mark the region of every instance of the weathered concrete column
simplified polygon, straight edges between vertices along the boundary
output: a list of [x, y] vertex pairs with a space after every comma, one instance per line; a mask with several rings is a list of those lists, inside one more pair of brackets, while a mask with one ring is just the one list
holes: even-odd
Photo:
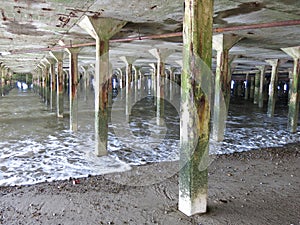
[[55, 99], [56, 93], [55, 91], [56, 83], [55, 66], [56, 62], [54, 58], [47, 58], [47, 60], [50, 65], [50, 80], [49, 78], [50, 84], [50, 110], [52, 111], [55, 105]]
[[[213, 36], [213, 47], [217, 52], [216, 74], [215, 79], [215, 88], [214, 105], [213, 122], [212, 139], [218, 141], [224, 141], [224, 135], [228, 110], [231, 91], [231, 75], [229, 67], [229, 50], [242, 38], [238, 36], [231, 34], [219, 34]], [[228, 102], [228, 107], [227, 104], [227, 100]]]
[[164, 116], [164, 101], [165, 95], [164, 97], [165, 77], [165, 61], [171, 54], [175, 52], [175, 50], [173, 49], [159, 49], [155, 48], [148, 51], [157, 59], [157, 67], [156, 72], [157, 70], [156, 85], [156, 91], [157, 89], [156, 96], [156, 106], [156, 113], [157, 125], [161, 125], [161, 120]]
[[244, 99], [247, 100], [249, 99], [249, 91], [250, 87], [249, 78], [249, 73], [246, 73], [245, 82], [245, 92]]
[[[81, 49], [82, 48], [75, 47], [71, 48], [65, 48], [66, 51], [69, 55], [69, 87], [68, 85], [69, 91], [69, 106], [70, 116], [69, 120], [70, 130], [73, 131], [77, 131], [78, 129], [78, 98], [77, 94], [78, 82], [78, 55]], [[64, 46], [66, 44], [62, 42], [61, 42]]]
[[209, 90], [212, 88], [206, 86], [209, 84], [202, 84], [203, 80], [203, 74], [204, 68], [198, 69], [200, 60], [201, 59], [204, 65], [211, 69], [212, 51], [212, 35], [213, 13], [213, 0], [185, 0], [185, 9], [183, 25], [183, 70], [181, 78], [181, 102], [180, 125], [180, 159], [179, 186], [179, 210], [189, 216], [199, 213], [205, 213], [207, 209], [207, 200], [208, 178], [207, 166], [204, 165], [208, 157], [209, 145], [209, 127], [210, 115], [209, 94], [204, 92], [203, 86]]
[[119, 58], [126, 64], [126, 75], [125, 90], [126, 93], [125, 100], [126, 98], [125, 114], [127, 118], [130, 114], [131, 110], [131, 102], [132, 98], [131, 94], [132, 90], [131, 91], [132, 75], [133, 68], [132, 66], [134, 62], [136, 59], [136, 57], [123, 56]]
[[96, 55], [95, 78], [95, 142], [95, 147], [96, 155], [100, 156], [107, 155], [108, 127], [108, 91], [109, 87], [108, 85], [109, 73], [109, 39], [123, 27], [126, 23], [126, 22], [108, 18], [96, 18], [84, 16], [79, 23], [79, 26], [82, 28], [96, 40]]
[[264, 88], [265, 72], [265, 66], [257, 66], [258, 70], [259, 68], [260, 74], [260, 84], [259, 93], [258, 104], [259, 108], [263, 108], [264, 98]]
[[157, 93], [156, 86], [156, 65], [154, 63], [150, 63], [149, 66], [151, 67], [152, 71], [151, 78], [152, 82], [151, 86], [152, 84], [152, 90], [154, 98], [154, 105], [156, 105], [156, 91]]
[[134, 100], [136, 103], [138, 96], [138, 86], [139, 80], [138, 76], [139, 72], [139, 68], [135, 66], [133, 66], [134, 76]]
[[57, 117], [59, 118], [63, 118], [64, 108], [64, 97], [63, 78], [63, 61], [64, 53], [62, 52], [55, 52], [51, 51], [50, 54], [56, 61], [57, 63], [57, 67], [56, 86], [56, 101]]
[[41, 63], [44, 67], [44, 80], [43, 84], [44, 96], [44, 101], [47, 106], [48, 104], [50, 99], [49, 97], [50, 89], [48, 83], [49, 85], [49, 79], [50, 65], [46, 58], [44, 58], [41, 62]]
[[170, 91], [169, 95], [170, 97], [170, 101], [173, 101], [174, 93], [173, 87], [175, 80], [175, 73], [174, 73], [176, 69], [175, 67], [172, 67], [168, 68], [170, 75], [169, 91]]
[[271, 77], [269, 89], [268, 110], [267, 113], [268, 118], [269, 117], [273, 117], [274, 115], [276, 100], [277, 96], [277, 92], [278, 74], [279, 60], [277, 59], [273, 59], [271, 60], [266, 60], [266, 62], [270, 64], [272, 67]]
[[255, 80], [254, 95], [254, 104], [258, 104], [259, 99], [259, 95], [260, 81], [260, 71], [257, 71], [255, 75]]
[[123, 72], [121, 68], [119, 68], [117, 69], [119, 73], [119, 78], [120, 76], [119, 81], [120, 90], [121, 88], [122, 90], [124, 86], [123, 82], [124, 82], [123, 76]]
[[40, 69], [40, 75], [41, 79], [40, 88], [40, 95], [43, 101], [45, 102], [45, 81], [46, 77], [45, 79], [46, 70], [45, 72], [46, 69], [44, 64], [40, 63], [38, 66]]
[[89, 67], [88, 65], [83, 65], [85, 66], [81, 66], [82, 71], [83, 69], [83, 74], [84, 90], [84, 101], [87, 101], [87, 94], [88, 96], [87, 92], [89, 80], [89, 75], [88, 71]]
[[3, 64], [2, 63], [0, 67], [1, 73], [1, 96], [4, 96], [4, 90], [5, 82], [4, 78], [5, 74], [4, 76], [5, 73], [4, 71], [5, 69], [5, 65]]
[[300, 68], [300, 46], [296, 46], [298, 47], [282, 48], [283, 51], [294, 59], [294, 67], [292, 75], [290, 90], [289, 105], [288, 124], [288, 128], [291, 133], [295, 133], [297, 130], [298, 119], [299, 113], [299, 88]]
[[254, 84], [255, 78], [256, 77], [252, 76], [250, 78], [250, 99], [253, 99], [254, 97], [254, 93], [255, 85]]

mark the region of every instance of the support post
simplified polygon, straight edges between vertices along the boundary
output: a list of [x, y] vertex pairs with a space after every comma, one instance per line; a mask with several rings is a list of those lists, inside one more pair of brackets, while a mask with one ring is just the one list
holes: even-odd
[[70, 130], [73, 131], [77, 131], [78, 129], [78, 98], [77, 94], [78, 82], [78, 53], [80, 52], [81, 48], [65, 48], [68, 53], [70, 58], [69, 61], [70, 62], [69, 69], [69, 100], [70, 120]]
[[109, 75], [109, 39], [121, 29], [127, 22], [109, 18], [96, 18], [85, 16], [79, 21], [79, 26], [83, 29], [95, 39], [96, 39], [96, 55], [95, 78], [95, 143], [95, 149], [96, 155], [100, 156], [107, 155], [108, 127], [108, 93], [109, 87], [108, 83]]
[[263, 108], [264, 98], [264, 88], [265, 72], [265, 66], [257, 66], [258, 70], [259, 68], [260, 74], [260, 81], [259, 96], [258, 104], [259, 108]]
[[260, 71], [257, 71], [255, 75], [255, 80], [254, 95], [254, 104], [258, 104], [259, 99], [259, 95], [260, 81]]
[[125, 92], [125, 97], [126, 101], [125, 112], [126, 118], [128, 118], [130, 114], [131, 110], [132, 91], [131, 88], [132, 80], [133, 64], [136, 59], [136, 57], [123, 56], [119, 58], [126, 64], [126, 71]]
[[[208, 171], [200, 165], [208, 158], [209, 144], [209, 133], [210, 108], [209, 101], [210, 97], [202, 88], [206, 85], [201, 85], [204, 81], [203, 70], [197, 68], [201, 59], [204, 65], [211, 69], [212, 51], [212, 35], [213, 13], [213, 0], [185, 0], [185, 5], [183, 27], [183, 71], [181, 77], [181, 102], [180, 125], [180, 162], [179, 183], [179, 210], [189, 216], [199, 213], [206, 213], [207, 207]], [[210, 91], [212, 87], [205, 87]]]
[[290, 90], [289, 104], [288, 123], [288, 128], [291, 133], [295, 133], [297, 130], [299, 111], [299, 88], [300, 68], [300, 46], [296, 46], [298, 47], [282, 48], [282, 49], [285, 53], [292, 57], [294, 61], [294, 66], [293, 70], [292, 75]]
[[[213, 36], [213, 47], [217, 52], [217, 60], [215, 82], [214, 110], [213, 117], [213, 122], [212, 139], [219, 142], [224, 140], [224, 134], [226, 125], [226, 121], [227, 117], [229, 104], [231, 91], [231, 75], [229, 67], [229, 50], [242, 38], [238, 36], [231, 34], [220, 34]], [[227, 103], [228, 101], [228, 107]]]
[[57, 62], [57, 66], [56, 85], [56, 105], [57, 117], [59, 118], [63, 118], [64, 110], [64, 96], [63, 71], [63, 61], [64, 53], [62, 52], [55, 52], [51, 51], [50, 54], [56, 61]]
[[269, 90], [268, 109], [267, 114], [268, 117], [272, 117], [274, 116], [275, 106], [277, 95], [277, 91], [278, 75], [279, 59], [274, 59], [272, 60], [266, 60], [266, 62], [270, 64], [272, 67], [271, 77], [269, 89]]
[[156, 115], [157, 125], [161, 125], [161, 118], [165, 117], [164, 116], [164, 101], [165, 95], [164, 97], [165, 77], [165, 62], [167, 58], [168, 57], [173, 53], [176, 51], [173, 49], [159, 49], [155, 48], [148, 51], [157, 59], [157, 67], [156, 72], [157, 70], [156, 84], [156, 88], [157, 92], [156, 93], [156, 99]]
[[245, 92], [244, 99], [247, 100], [249, 99], [249, 90], [250, 86], [249, 81], [249, 73], [246, 73], [245, 82], [245, 90], [244, 94]]

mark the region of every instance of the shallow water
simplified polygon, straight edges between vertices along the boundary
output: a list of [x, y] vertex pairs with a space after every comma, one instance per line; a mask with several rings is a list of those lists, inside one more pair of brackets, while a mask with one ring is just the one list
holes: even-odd
[[[65, 118], [58, 120], [54, 112], [50, 112], [48, 107], [44, 104], [39, 96], [31, 91], [24, 92], [14, 89], [6, 96], [0, 98], [0, 186], [27, 184], [62, 179], [115, 172], [129, 170], [131, 165], [140, 165], [152, 162], [171, 161], [178, 160], [179, 138], [179, 89], [173, 86], [173, 100], [170, 101], [170, 92], [166, 91], [165, 96], [170, 102], [165, 101], [165, 117], [158, 126], [156, 118], [154, 100], [147, 88], [143, 91], [132, 92], [132, 107], [130, 116], [125, 115], [125, 92], [115, 93], [112, 107], [111, 120], [109, 124], [108, 156], [102, 157], [95, 156], [94, 147], [94, 94], [90, 88], [85, 95], [83, 88], [79, 88], [78, 99], [78, 132], [69, 132], [68, 103], [68, 97], [65, 95]], [[279, 146], [300, 140], [300, 133], [291, 134], [286, 131], [287, 118], [287, 106], [279, 105], [276, 110], [275, 118], [267, 118], [266, 113], [266, 108], [260, 109], [251, 103], [239, 100], [232, 103], [230, 107], [224, 143], [216, 144], [211, 141], [211, 151], [218, 154], [229, 153], [264, 147]]]

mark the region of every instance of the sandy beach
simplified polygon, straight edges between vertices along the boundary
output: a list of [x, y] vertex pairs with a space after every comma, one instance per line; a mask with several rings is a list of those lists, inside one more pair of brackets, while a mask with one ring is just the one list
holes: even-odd
[[0, 187], [0, 224], [99, 224], [128, 224], [133, 225], [150, 224], [173, 225], [213, 225], [224, 224], [233, 225], [250, 224], [257, 225], [274, 224], [283, 225], [300, 224], [300, 143], [277, 148], [269, 148], [234, 154], [217, 156], [209, 168], [209, 189], [208, 212], [205, 214], [188, 217], [177, 210], [178, 198], [178, 162], [150, 164], [133, 168], [133, 170], [127, 172], [98, 176], [91, 176], [84, 178], [42, 183], [28, 186]]

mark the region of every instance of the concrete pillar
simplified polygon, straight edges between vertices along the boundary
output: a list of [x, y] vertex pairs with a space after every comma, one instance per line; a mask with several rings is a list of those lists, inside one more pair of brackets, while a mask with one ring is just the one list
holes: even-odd
[[164, 117], [164, 101], [165, 97], [164, 93], [165, 81], [165, 62], [167, 58], [168, 57], [173, 53], [176, 51], [173, 49], [159, 49], [155, 48], [148, 51], [157, 59], [157, 67], [156, 72], [157, 70], [156, 85], [156, 91], [157, 89], [156, 96], [156, 113], [157, 125], [161, 125], [162, 120], [160, 119]]
[[300, 46], [296, 46], [298, 47], [282, 48], [282, 49], [285, 53], [292, 57], [294, 61], [294, 65], [291, 82], [290, 91], [289, 103], [288, 124], [288, 128], [291, 133], [295, 133], [297, 130], [298, 119], [299, 113], [299, 88], [300, 68]]
[[57, 117], [59, 118], [63, 118], [64, 108], [64, 97], [63, 78], [63, 61], [64, 53], [62, 52], [55, 52], [51, 51], [50, 54], [56, 61], [57, 62], [57, 66], [56, 85], [56, 101]]
[[38, 66], [40, 69], [40, 75], [41, 79], [40, 86], [40, 95], [43, 101], [45, 102], [45, 81], [46, 77], [45, 79], [46, 70], [45, 72], [46, 69], [44, 64], [40, 63]]
[[96, 40], [96, 55], [95, 78], [95, 142], [95, 147], [96, 155], [100, 156], [107, 155], [108, 127], [108, 93], [109, 85], [108, 87], [109, 71], [109, 39], [123, 27], [126, 23], [126, 22], [108, 18], [96, 18], [85, 16], [78, 23], [81, 28], [82, 28]]
[[254, 99], [254, 93], [255, 85], [254, 84], [255, 78], [256, 77], [252, 76], [250, 78], [250, 99]]
[[[65, 48], [66, 51], [69, 55], [69, 86], [68, 84], [69, 92], [69, 107], [70, 115], [69, 120], [70, 130], [73, 131], [77, 131], [78, 129], [78, 95], [77, 91], [78, 85], [78, 55], [81, 49], [82, 48], [75, 47], [73, 48]], [[64, 42], [63, 45], [65, 45]]]
[[247, 100], [249, 99], [249, 95], [250, 89], [249, 91], [250, 87], [249, 78], [249, 73], [246, 73], [245, 82], [245, 86], [244, 99]]
[[119, 80], [119, 83], [120, 89], [123, 89], [124, 85], [123, 72], [121, 68], [119, 68], [117, 69], [119, 73], [119, 78], [120, 76]]
[[156, 96], [157, 96], [156, 92], [157, 92], [156, 88], [157, 88], [156, 84], [156, 80], [157, 74], [156, 76], [157, 71], [156, 66], [154, 63], [150, 63], [149, 65], [152, 69], [151, 79], [152, 81], [152, 90], [154, 98], [154, 105], [156, 105], [157, 100]]
[[214, 105], [212, 139], [218, 141], [224, 141], [224, 135], [228, 110], [226, 100], [229, 102], [231, 91], [231, 74], [229, 68], [229, 50], [242, 38], [238, 36], [231, 34], [219, 34], [213, 36], [213, 47], [217, 52], [216, 74], [215, 79], [215, 88]]
[[271, 77], [269, 89], [269, 90], [268, 109], [267, 114], [268, 117], [272, 117], [274, 116], [275, 106], [277, 96], [277, 92], [278, 74], [279, 60], [277, 59], [273, 59], [271, 60], [266, 60], [266, 62], [270, 64], [272, 67]]
[[[209, 135], [210, 107], [209, 103], [210, 95], [203, 90], [211, 91], [212, 87], [208, 86], [202, 78], [204, 71], [210, 70], [212, 59], [212, 35], [213, 13], [213, 0], [185, 0], [185, 6], [183, 26], [183, 69], [181, 77], [181, 102], [180, 125], [180, 162], [179, 183], [179, 210], [189, 216], [199, 213], [205, 213], [207, 209], [207, 196], [208, 180], [207, 163], [209, 148]], [[203, 66], [199, 70], [199, 63]]]
[[132, 82], [132, 78], [133, 64], [136, 59], [136, 57], [123, 56], [119, 58], [126, 64], [126, 75], [125, 90], [126, 94], [125, 95], [126, 100], [125, 113], [127, 120], [129, 116], [131, 111], [132, 92], [131, 88]]
[[134, 102], [136, 102], [138, 97], [138, 92], [139, 76], [139, 68], [135, 66], [133, 66], [134, 76]]
[[55, 106], [55, 101], [56, 91], [55, 93], [56, 85], [56, 81], [55, 66], [56, 62], [55, 59], [51, 58], [47, 58], [48, 63], [49, 61], [50, 67], [50, 80], [49, 78], [50, 84], [50, 110], [53, 111], [53, 109]]
[[174, 73], [176, 69], [175, 67], [172, 67], [168, 68], [170, 75], [169, 89], [170, 93], [169, 92], [170, 100], [171, 101], [173, 101], [174, 93], [174, 89], [173, 85], [174, 87], [175, 77], [175, 73]]
[[254, 91], [254, 104], [258, 104], [259, 99], [259, 95], [260, 81], [260, 71], [257, 71], [255, 75], [255, 82], [254, 86], [255, 84]]
[[4, 82], [5, 84], [4, 79], [4, 73], [5, 65], [3, 64], [2, 63], [0, 67], [1, 73], [1, 96], [4, 96]]
[[50, 65], [46, 58], [44, 58], [41, 62], [41, 63], [44, 67], [44, 78], [43, 85], [44, 97], [44, 101], [47, 106], [49, 103], [50, 98], [49, 97], [50, 90], [49, 85], [49, 79]]
[[258, 100], [258, 104], [259, 108], [263, 108], [264, 98], [264, 92], [265, 70], [265, 66], [257, 66], [257, 68], [258, 68], [260, 72], [259, 93]]
[[88, 65], [83, 65], [85, 66], [81, 66], [81, 68], [83, 71], [83, 75], [84, 91], [84, 101], [87, 101], [87, 95], [88, 95], [87, 93], [89, 81], [89, 75], [88, 71], [89, 67]]

